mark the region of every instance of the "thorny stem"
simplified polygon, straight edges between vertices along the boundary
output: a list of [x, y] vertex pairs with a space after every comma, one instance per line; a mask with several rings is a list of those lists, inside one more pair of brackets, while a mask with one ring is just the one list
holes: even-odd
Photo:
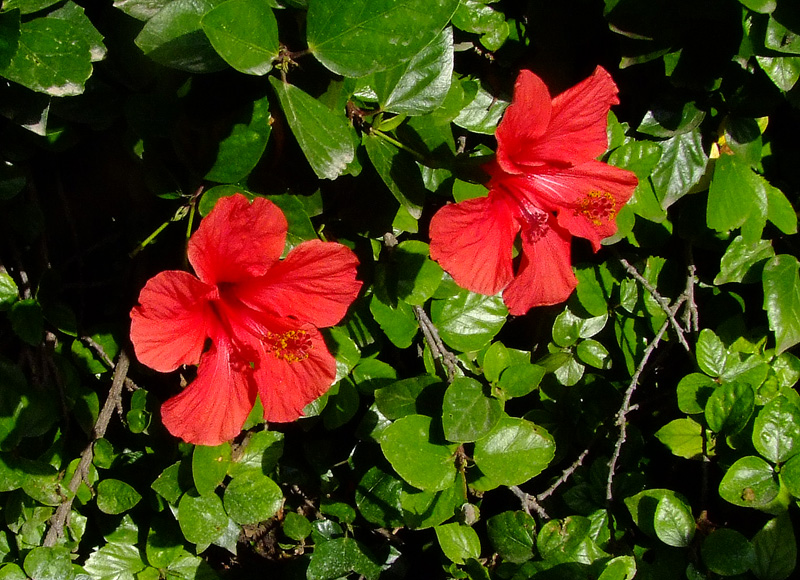
[[522, 490], [517, 486], [510, 486], [508, 489], [520, 499], [523, 511], [524, 510], [529, 516], [532, 508], [540, 518], [544, 520], [549, 520], [550, 518], [546, 511], [538, 502], [535, 497], [528, 494]]
[[563, 470], [562, 474], [548, 489], [536, 496], [536, 501], [542, 501], [554, 493], [558, 487], [568, 480], [571, 476], [582, 464], [584, 460], [590, 451], [590, 447], [587, 447], [569, 467]]
[[[626, 440], [627, 434], [627, 415], [638, 406], [631, 406], [631, 399], [638, 385], [639, 379], [652, 353], [654, 352], [671, 323], [668, 318], [663, 324], [652, 341], [648, 345], [625, 393], [622, 405], [617, 414], [616, 423], [619, 428], [619, 435], [615, 444], [614, 452], [610, 461], [606, 489], [606, 501], [609, 507], [613, 499], [613, 479], [622, 446]], [[687, 298], [685, 294], [676, 300], [669, 312], [672, 318]]]
[[114, 411], [120, 404], [122, 387], [125, 383], [130, 362], [126, 352], [122, 349], [117, 361], [110, 391], [93, 429], [92, 438], [81, 454], [79, 464], [68, 484], [69, 497], [64, 499], [50, 519], [50, 525], [43, 544], [46, 547], [54, 546], [60, 537], [64, 536], [64, 528], [67, 524], [73, 501], [80, 483], [87, 478], [89, 467], [93, 458], [93, 443], [104, 436]]
[[662, 296], [652, 284], [638, 272], [638, 270], [622, 257], [617, 255], [618, 261], [624, 266], [628, 273], [648, 291], [658, 303], [662, 309], [668, 316], [668, 320], [675, 331], [679, 341], [686, 351], [692, 353], [691, 348], [685, 338], [685, 329], [680, 325], [675, 317], [675, 312], [670, 307], [668, 300]]

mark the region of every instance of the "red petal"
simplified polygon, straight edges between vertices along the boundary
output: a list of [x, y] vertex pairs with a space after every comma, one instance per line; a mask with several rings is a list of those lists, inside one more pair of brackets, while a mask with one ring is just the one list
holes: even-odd
[[263, 275], [280, 257], [284, 249], [287, 225], [284, 215], [276, 205], [263, 198], [256, 198], [251, 205], [244, 195], [238, 194], [219, 200], [214, 208], [202, 222], [189, 241], [188, 250], [189, 260], [201, 280], [210, 284], [238, 282], [248, 278]]
[[542, 237], [531, 243], [523, 236], [523, 250], [518, 275], [503, 292], [503, 299], [512, 315], [523, 315], [533, 307], [556, 304], [567, 299], [577, 284], [577, 281], [571, 267], [570, 252], [570, 238], [568, 233], [562, 230], [552, 222]]
[[356, 279], [357, 258], [351, 250], [340, 244], [314, 240], [302, 243], [293, 249], [284, 260], [275, 264], [264, 276], [244, 282], [236, 287], [235, 294], [244, 303], [252, 308], [274, 314], [279, 317], [293, 317], [313, 324], [318, 327], [333, 326], [341, 320], [359, 292], [362, 283]]
[[615, 217], [631, 197], [638, 182], [636, 176], [631, 172], [597, 161], [591, 161], [563, 171], [532, 174], [529, 179], [542, 207], [557, 212], [559, 224], [573, 235], [589, 239], [596, 252], [599, 248], [601, 240], [615, 233], [617, 229]]
[[491, 191], [488, 197], [471, 199], [441, 208], [433, 217], [430, 224], [430, 254], [453, 278], [457, 284], [474, 292], [490, 295], [494, 295], [506, 286], [513, 278], [512, 261], [513, 243], [519, 228], [511, 208], [504, 195]]
[[273, 422], [289, 422], [300, 418], [304, 407], [326, 392], [333, 383], [336, 373], [336, 363], [318, 330], [309, 325], [299, 327], [284, 324], [278, 327], [272, 325], [277, 336], [290, 332], [301, 333], [306, 342], [305, 357], [299, 356], [296, 350], [271, 349], [268, 341], [263, 343], [260, 364], [255, 373], [260, 398], [265, 410], [265, 420]]
[[224, 340], [218, 340], [202, 358], [196, 379], [179, 394], [164, 403], [161, 410], [163, 423], [172, 434], [190, 443], [211, 446], [218, 445], [235, 437], [240, 431], [255, 402], [256, 390], [252, 381], [252, 372], [249, 368], [241, 369], [238, 361], [232, 360], [233, 356], [231, 344]]
[[618, 103], [617, 88], [609, 73], [599, 66], [590, 77], [555, 97], [552, 102], [552, 112], [546, 133], [536, 141], [525, 144], [519, 143], [517, 151], [505, 152], [517, 164], [534, 170], [544, 164], [566, 166], [579, 164], [595, 158], [603, 153], [607, 147], [607, 117], [611, 106]]
[[521, 171], [516, 165], [517, 156], [526, 148], [530, 146], [540, 139], [547, 129], [550, 121], [551, 109], [551, 96], [544, 82], [535, 74], [527, 70], [522, 70], [517, 79], [511, 105], [506, 109], [504, 116], [495, 133], [498, 142], [497, 153], [497, 162], [508, 172], [517, 173]]
[[217, 294], [214, 288], [205, 284], [187, 272], [177, 271], [164, 271], [150, 279], [140, 293], [138, 305], [131, 310], [131, 339], [138, 359], [144, 364], [158, 371], [169, 372], [184, 364], [193, 365], [199, 361], [207, 334], [209, 310], [208, 301]]

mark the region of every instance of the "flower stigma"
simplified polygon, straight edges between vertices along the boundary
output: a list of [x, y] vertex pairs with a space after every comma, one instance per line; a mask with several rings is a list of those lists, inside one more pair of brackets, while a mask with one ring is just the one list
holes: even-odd
[[303, 330], [292, 330], [281, 333], [274, 333], [267, 331], [264, 336], [264, 340], [269, 346], [268, 351], [276, 357], [289, 363], [299, 362], [308, 358], [313, 345], [307, 331]]
[[579, 205], [575, 212], [576, 215], [582, 215], [592, 222], [596, 227], [615, 219], [617, 212], [615, 198], [610, 192], [593, 190], [580, 200]]

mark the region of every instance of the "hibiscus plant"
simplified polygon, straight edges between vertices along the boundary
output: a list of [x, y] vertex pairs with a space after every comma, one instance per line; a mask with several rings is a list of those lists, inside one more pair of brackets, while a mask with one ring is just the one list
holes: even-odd
[[787, 579], [797, 577], [797, 528], [800, 493], [800, 270], [796, 211], [800, 198], [800, 4], [794, 0], [352, 0], [4, 0], [0, 13], [0, 580], [431, 579], [514, 580]]

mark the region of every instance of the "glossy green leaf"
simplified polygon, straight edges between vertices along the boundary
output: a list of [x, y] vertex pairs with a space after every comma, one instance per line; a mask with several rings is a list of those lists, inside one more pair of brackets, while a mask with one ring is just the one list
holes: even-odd
[[703, 140], [701, 131], [696, 128], [691, 131], [674, 136], [661, 143], [662, 149], [662, 156], [651, 177], [656, 194], [663, 208], [666, 209], [685, 195], [699, 182], [706, 169], [708, 157], [703, 147]]
[[453, 122], [458, 126], [473, 132], [483, 134], [493, 134], [505, 110], [509, 103], [492, 94], [476, 81], [470, 80], [461, 83], [466, 95], [469, 99]]
[[438, 0], [431, 2], [424, 0], [358, 0], [342, 4], [337, 0], [314, 0], [310, 3], [307, 18], [307, 43], [312, 54], [330, 70], [342, 76], [359, 77], [391, 67], [414, 56], [433, 41], [447, 23], [458, 5], [458, 0]]
[[91, 554], [84, 565], [84, 569], [94, 578], [132, 579], [136, 573], [141, 572], [146, 566], [141, 553], [136, 545], [124, 543], [108, 543], [95, 551]]
[[739, 0], [741, 4], [754, 11], [763, 14], [768, 14], [775, 10], [777, 4], [777, 0]]
[[678, 406], [681, 411], [688, 414], [696, 414], [703, 413], [708, 399], [716, 388], [717, 384], [712, 378], [705, 374], [699, 373], [691, 373], [681, 379], [677, 386], [677, 390]]
[[800, 57], [792, 56], [756, 56], [756, 60], [761, 68], [778, 88], [784, 91], [790, 91], [800, 78]]
[[746, 573], [755, 563], [755, 551], [752, 545], [745, 536], [735, 530], [728, 528], [720, 528], [711, 533], [703, 542], [701, 549], [702, 559], [708, 569], [717, 574], [724, 576], [732, 576]]
[[496, 51], [502, 46], [509, 35], [509, 25], [501, 12], [495, 10], [489, 3], [482, 0], [463, 0], [453, 16], [453, 24], [461, 30], [481, 35], [480, 42], [488, 51]]
[[270, 81], [280, 101], [281, 106], [291, 129], [307, 160], [319, 178], [334, 179], [343, 173], [354, 158], [357, 141], [354, 130], [343, 113], [339, 114], [295, 86], [270, 77]]
[[763, 307], [767, 312], [770, 328], [775, 333], [776, 341], [776, 353], [780, 353], [800, 342], [800, 275], [797, 270], [800, 266], [796, 257], [787, 254], [783, 254], [771, 258], [764, 267], [763, 275], [764, 299]]
[[733, 382], [723, 384], [713, 391], [709, 398], [705, 407], [705, 417], [709, 427], [717, 433], [735, 434], [744, 428], [753, 413], [755, 402], [755, 396], [752, 388], [748, 384], [740, 382]]
[[22, 14], [28, 14], [40, 11], [58, 2], [60, 0], [9, 0], [3, 3], [3, 9], [8, 11], [16, 9], [19, 9]]
[[443, 275], [443, 271], [437, 263], [430, 260], [428, 244], [415, 240], [409, 240], [399, 243], [393, 253], [394, 265], [398, 273], [396, 293], [399, 299], [412, 305], [422, 305], [432, 296], [441, 282]]
[[272, 61], [277, 58], [279, 51], [278, 29], [277, 22], [271, 8], [266, 4], [257, 0], [228, 0], [212, 9], [204, 15], [201, 21], [202, 28], [214, 48], [221, 57], [236, 70], [245, 74], [264, 75], [272, 69]]
[[293, 540], [300, 541], [304, 539], [310, 535], [312, 531], [312, 527], [307, 518], [295, 512], [289, 512], [285, 514], [282, 528], [285, 535]]
[[746, 242], [742, 236], [737, 236], [728, 247], [721, 260], [719, 273], [714, 280], [715, 285], [737, 282], [750, 283], [760, 281], [764, 263], [775, 255], [771, 240], [757, 240], [752, 243]]
[[38, 346], [42, 340], [44, 329], [44, 320], [41, 305], [34, 299], [26, 299], [15, 302], [10, 309], [9, 316], [12, 328], [18, 337], [31, 346]]
[[238, 524], [253, 524], [267, 520], [274, 516], [282, 506], [283, 500], [283, 492], [272, 479], [254, 470], [243, 473], [232, 479], [225, 489], [223, 500], [226, 513]]
[[375, 293], [370, 300], [370, 311], [383, 332], [392, 343], [399, 348], [408, 348], [419, 331], [419, 325], [413, 311], [413, 307], [405, 302], [399, 300], [395, 306], [387, 304], [380, 299]]
[[706, 113], [695, 105], [692, 101], [676, 103], [672, 106], [661, 105], [647, 112], [636, 131], [659, 138], [667, 138], [682, 134], [695, 129], [705, 117]]
[[69, 0], [57, 9], [49, 13], [48, 17], [61, 19], [70, 23], [84, 38], [89, 45], [90, 49], [91, 59], [94, 62], [102, 60], [107, 56], [107, 50], [103, 42], [103, 36], [95, 27], [92, 22], [86, 14], [84, 8], [80, 6], [71, 0]]
[[491, 382], [495, 382], [499, 379], [501, 374], [511, 363], [511, 356], [510, 352], [502, 342], [493, 342], [484, 354], [482, 366], [484, 374], [487, 380]]
[[108, 514], [120, 514], [134, 507], [141, 499], [141, 495], [131, 486], [123, 481], [112, 479], [104, 479], [97, 485], [97, 505], [99, 510]]
[[463, 290], [456, 295], [444, 300], [434, 300], [431, 306], [431, 320], [437, 328], [443, 341], [450, 347], [463, 352], [478, 350], [490, 342], [504, 324], [507, 314], [507, 309], [499, 296], [486, 296]]
[[452, 517], [457, 509], [467, 500], [464, 496], [465, 490], [463, 479], [459, 475], [455, 484], [441, 491], [434, 492], [410, 489], [405, 489], [401, 492], [400, 497], [404, 520], [410, 528], [418, 529], [429, 528], [441, 524]]
[[503, 485], [510, 486], [522, 484], [540, 473], [554, 459], [555, 445], [553, 438], [544, 428], [524, 419], [503, 416], [497, 423], [490, 433], [476, 442], [473, 459], [492, 487]]
[[228, 526], [229, 518], [224, 509], [222, 501], [216, 494], [212, 494], [201, 496], [192, 491], [183, 495], [178, 506], [177, 518], [183, 533], [187, 541], [200, 545], [207, 545], [216, 541], [225, 531]]
[[752, 541], [755, 553], [755, 560], [751, 569], [758, 580], [787, 580], [795, 570], [797, 558], [797, 545], [793, 528], [788, 512], [784, 512], [766, 523], [762, 529], [757, 532]]
[[[215, 163], [204, 177], [209, 180], [224, 183], [236, 183], [247, 177], [259, 161], [266, 147], [271, 131], [271, 119], [268, 98], [261, 98], [243, 108], [237, 116], [237, 122], [232, 125], [229, 135], [220, 142]], [[227, 2], [219, 7], [227, 6]]]
[[70, 554], [67, 548], [59, 546], [52, 547], [36, 547], [29, 552], [25, 557], [23, 567], [27, 575], [34, 580], [73, 580], [76, 576], [70, 558]]
[[196, 446], [192, 455], [192, 474], [195, 486], [200, 495], [207, 495], [212, 493], [222, 482], [228, 470], [231, 460], [231, 444], [226, 442], [218, 446]]
[[724, 232], [747, 225], [748, 229], [752, 227], [754, 233], [744, 236], [746, 240], [752, 242], [759, 238], [764, 224], [767, 218], [767, 190], [772, 187], [748, 165], [732, 155], [722, 155], [716, 162], [713, 179], [709, 191], [706, 221], [709, 228]]
[[694, 536], [695, 528], [695, 521], [688, 503], [676, 496], [666, 495], [659, 500], [654, 513], [653, 527], [657, 537], [666, 544], [675, 547], [687, 547]]
[[772, 468], [768, 463], [759, 457], [747, 456], [738, 460], [728, 469], [720, 483], [719, 492], [721, 497], [732, 504], [744, 507], [753, 507], [757, 508], [765, 506], [778, 496], [779, 486]]
[[374, 74], [372, 84], [382, 110], [395, 113], [404, 113], [410, 115], [422, 115], [438, 108], [443, 102], [450, 88], [453, 69], [453, 30], [448, 27], [443, 30], [433, 41], [410, 60], [385, 71]]
[[58, 18], [43, 17], [24, 22], [20, 26], [17, 51], [6, 66], [0, 70], [1, 75], [34, 91], [57, 97], [71, 96], [83, 93], [85, 83], [92, 74], [92, 57], [89, 43], [78, 28], [69, 22]]
[[719, 337], [711, 329], [703, 329], [698, 338], [696, 356], [698, 365], [703, 372], [713, 377], [717, 377], [721, 375], [724, 370], [727, 356], [727, 349]]
[[466, 377], [457, 377], [448, 388], [444, 397], [442, 419], [444, 434], [448, 441], [463, 443], [476, 441], [490, 432], [500, 419], [503, 411], [503, 406], [499, 400], [485, 395], [483, 386], [476, 380]]
[[136, 45], [150, 58], [163, 65], [193, 73], [205, 73], [221, 70], [227, 66], [214, 49], [202, 29], [202, 17], [218, 4], [221, 0], [175, 0], [167, 4], [148, 20], [135, 40]]
[[691, 459], [702, 455], [703, 450], [702, 433], [702, 426], [690, 418], [674, 419], [664, 426], [655, 433], [655, 437], [670, 449], [673, 454], [680, 457]]
[[633, 556], [619, 556], [606, 563], [602, 573], [597, 580], [631, 580], [635, 577], [637, 570], [636, 561]]
[[425, 189], [419, 167], [411, 155], [401, 150], [376, 134], [363, 136], [363, 142], [370, 160], [382, 180], [403, 208], [409, 213], [412, 218], [417, 219], [421, 216], [425, 195]]
[[434, 431], [431, 418], [423, 415], [408, 415], [397, 420], [384, 431], [381, 440], [381, 447], [386, 457], [400, 476], [410, 484], [422, 490], [431, 491], [442, 490], [452, 485], [456, 474], [454, 456], [456, 445], [448, 444]]
[[371, 358], [364, 359], [353, 369], [352, 378], [361, 393], [372, 393], [382, 387], [389, 385], [397, 380], [397, 372], [395, 368], [388, 364], [378, 359]]
[[538, 387], [545, 374], [544, 367], [537, 365], [524, 363], [510, 366], [502, 372], [498, 386], [510, 397], [521, 397], [527, 395]]
[[757, 414], [753, 428], [752, 441], [757, 451], [764, 457], [775, 463], [781, 463], [800, 452], [800, 409], [793, 403], [783, 396], [779, 396], [768, 403]]
[[597, 546], [591, 535], [591, 522], [588, 518], [580, 516], [570, 516], [561, 520], [551, 520], [544, 524], [537, 537], [537, 547], [540, 554], [545, 560], [555, 563], [569, 563], [590, 564], [596, 560], [608, 555]]
[[467, 558], [479, 558], [481, 550], [480, 541], [477, 534], [473, 528], [457, 523], [450, 523], [435, 527], [435, 532], [441, 548], [446, 557], [455, 563], [462, 565]]
[[488, 536], [498, 555], [506, 561], [519, 564], [532, 558], [536, 539], [536, 529], [535, 520], [527, 513], [520, 511], [505, 511], [487, 519], [486, 526]]
[[347, 576], [350, 572], [354, 572], [364, 577], [372, 579], [377, 578], [381, 571], [381, 566], [372, 555], [366, 552], [362, 544], [353, 538], [336, 538], [329, 541], [318, 543], [314, 549], [313, 556], [306, 572], [306, 579], [311, 580], [330, 580]]
[[[181, 477], [181, 462], [178, 462], [166, 468], [151, 485], [151, 488], [162, 497], [172, 504], [177, 504], [182, 494], [188, 490], [192, 483], [190, 478]], [[188, 483], [183, 479], [189, 479]]]
[[392, 420], [418, 413], [420, 409], [420, 396], [426, 388], [441, 382], [438, 378], [431, 375], [423, 375], [401, 380], [375, 391], [375, 401], [378, 408], [383, 415]]
[[610, 353], [603, 344], [593, 339], [585, 339], [578, 343], [575, 354], [579, 360], [583, 363], [599, 369], [606, 369], [610, 367], [611, 362]]
[[[668, 489], [647, 489], [636, 494], [625, 498], [624, 502], [630, 513], [635, 524], [645, 533], [653, 537], [658, 536], [655, 527], [656, 514], [661, 501], [665, 500], [664, 516], [668, 515], [672, 510], [681, 510], [689, 504], [685, 497]], [[669, 522], [663, 522], [665, 533], [669, 533]], [[681, 519], [685, 519], [686, 514], [682, 513]]]
[[377, 466], [373, 466], [364, 474], [355, 490], [355, 501], [359, 511], [366, 520], [383, 528], [391, 528], [400, 527], [404, 525], [401, 501], [401, 492], [405, 484], [401, 480]]

